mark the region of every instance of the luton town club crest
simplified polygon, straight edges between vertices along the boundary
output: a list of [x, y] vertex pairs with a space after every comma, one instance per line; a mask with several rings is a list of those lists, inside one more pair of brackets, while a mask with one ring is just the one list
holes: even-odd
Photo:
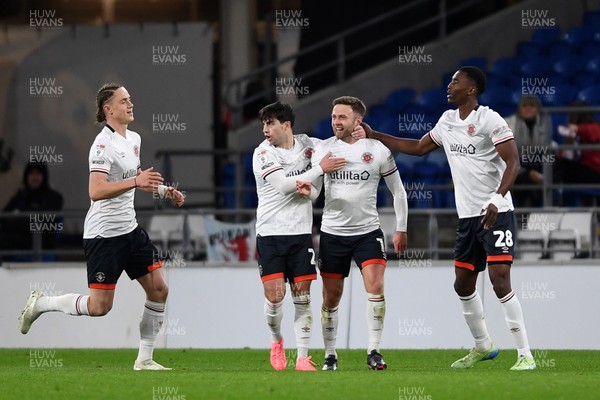
[[472, 136], [475, 132], [475, 128], [473, 124], [471, 124], [469, 125], [467, 130], [468, 134]]

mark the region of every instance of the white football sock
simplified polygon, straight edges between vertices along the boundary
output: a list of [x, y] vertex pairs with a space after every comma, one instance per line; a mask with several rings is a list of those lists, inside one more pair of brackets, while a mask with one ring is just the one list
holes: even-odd
[[325, 351], [325, 357], [333, 354], [337, 358], [336, 346], [336, 342], [338, 326], [338, 306], [332, 309], [328, 309], [323, 304], [321, 311], [321, 315], [322, 331], [324, 343]]
[[299, 358], [304, 358], [308, 357], [308, 352], [311, 336], [312, 324], [313, 320], [310, 305], [310, 295], [300, 295], [302, 296], [293, 297], [293, 301], [295, 309], [294, 327], [296, 339], [298, 355], [296, 356]]
[[463, 310], [463, 314], [475, 341], [475, 349], [481, 352], [489, 350], [492, 343], [488, 333], [484, 318], [483, 305], [477, 290], [469, 296], [464, 296], [466, 297], [459, 296]]
[[73, 294], [72, 293], [59, 296], [41, 296], [36, 303], [36, 308], [42, 312], [46, 312], [57, 311], [76, 316], [83, 315], [89, 315], [88, 304], [89, 295]]
[[386, 307], [384, 295], [382, 294], [375, 294], [367, 293], [367, 304], [366, 313], [368, 333], [369, 340], [367, 352], [369, 355], [372, 350], [380, 351], [380, 344], [384, 323]]
[[281, 321], [283, 317], [283, 300], [278, 303], [273, 303], [265, 298], [264, 310], [264, 314], [268, 325], [271, 332], [273, 342], [278, 342], [282, 339], [281, 330]]
[[518, 356], [525, 356], [532, 357], [529, 345], [523, 317], [521, 305], [516, 295], [511, 290], [511, 292], [499, 300], [502, 304], [505, 316], [505, 320], [507, 325], [510, 330], [518, 350]]
[[151, 360], [153, 356], [153, 352], [157, 336], [162, 327], [164, 321], [165, 307], [165, 303], [160, 303], [147, 300], [146, 301], [140, 323], [140, 344], [137, 359], [139, 361]]

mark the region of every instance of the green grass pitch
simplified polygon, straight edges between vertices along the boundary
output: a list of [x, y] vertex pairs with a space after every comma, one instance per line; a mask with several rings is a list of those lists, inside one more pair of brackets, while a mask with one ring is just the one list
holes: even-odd
[[[339, 371], [296, 372], [291, 364], [286, 371], [275, 372], [269, 365], [269, 350], [204, 350], [198, 349], [176, 350], [155, 350], [155, 359], [164, 365], [174, 367], [174, 371], [133, 371], [132, 366], [138, 350], [78, 349], [0, 349], [0, 400], [35, 399], [39, 400], [100, 399], [182, 400], [205, 399], [321, 399], [432, 400], [455, 399], [600, 399], [600, 351], [568, 351], [562, 350], [534, 351], [539, 366], [537, 370], [520, 372], [509, 371], [516, 358], [515, 350], [504, 350], [496, 360], [482, 362], [470, 370], [456, 371], [448, 368], [452, 362], [466, 354], [466, 350], [381, 350], [389, 368], [384, 371], [367, 370], [365, 350], [339, 350]], [[323, 351], [312, 351], [313, 359], [322, 365]], [[294, 363], [295, 352], [287, 349], [288, 362]]]

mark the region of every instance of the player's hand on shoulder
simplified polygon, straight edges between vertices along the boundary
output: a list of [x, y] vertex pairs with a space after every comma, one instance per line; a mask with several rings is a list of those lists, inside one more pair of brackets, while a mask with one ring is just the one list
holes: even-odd
[[330, 173], [342, 169], [346, 165], [347, 161], [345, 158], [336, 157], [332, 157], [332, 153], [328, 152], [322, 159], [319, 164], [325, 173]]
[[311, 192], [312, 188], [312, 186], [310, 182], [301, 181], [297, 180], [296, 183], [296, 189], [298, 194], [305, 196], [309, 196]]
[[137, 186], [143, 189], [157, 189], [158, 185], [162, 184], [164, 180], [159, 172], [154, 171], [152, 166], [149, 168], [142, 171], [136, 176], [136, 180]]
[[407, 249], [407, 232], [396, 231], [393, 237], [393, 243], [395, 252], [398, 257], [399, 257], [404, 254]]

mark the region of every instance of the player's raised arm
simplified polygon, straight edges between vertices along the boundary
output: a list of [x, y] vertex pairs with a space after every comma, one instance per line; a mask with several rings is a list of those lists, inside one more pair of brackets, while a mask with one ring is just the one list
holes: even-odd
[[395, 137], [381, 132], [375, 131], [367, 124], [363, 122], [361, 125], [365, 132], [367, 137], [378, 140], [391, 150], [407, 154], [422, 156], [438, 148], [431, 138], [429, 133], [424, 135], [420, 140]]

